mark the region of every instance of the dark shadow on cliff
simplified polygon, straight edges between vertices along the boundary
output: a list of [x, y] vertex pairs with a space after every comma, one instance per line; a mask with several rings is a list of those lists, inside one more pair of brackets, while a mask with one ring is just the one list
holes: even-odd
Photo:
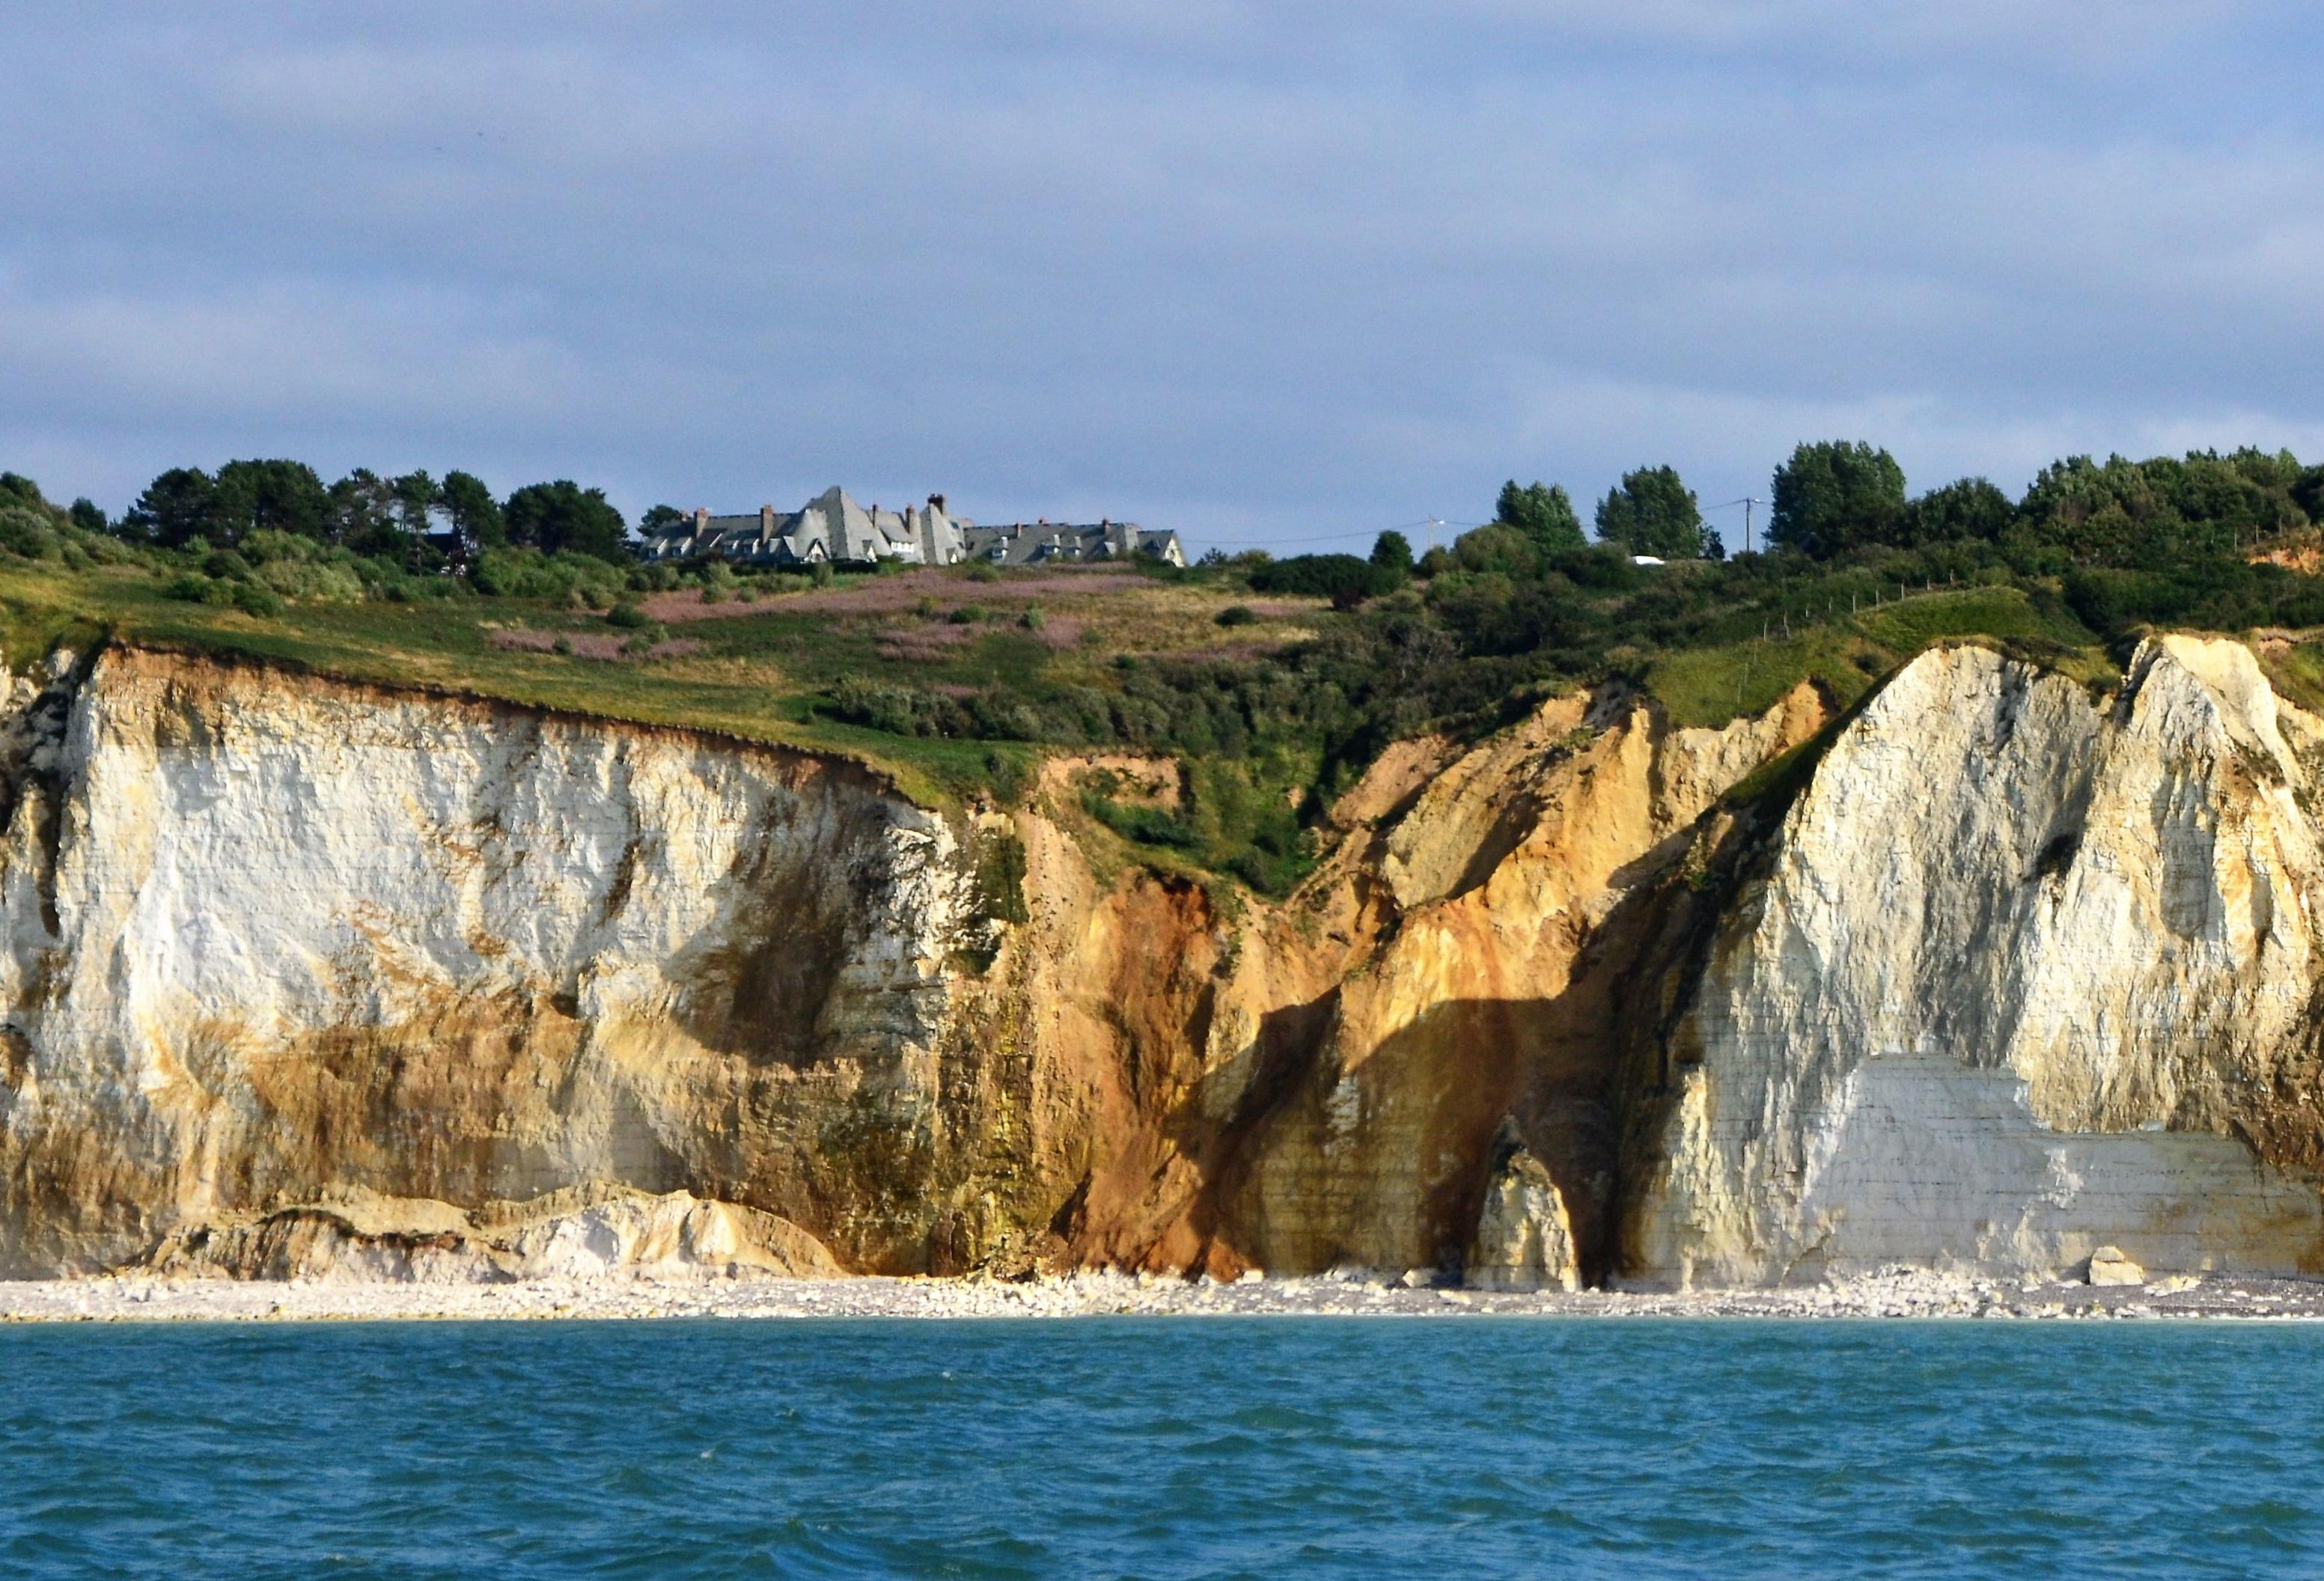
[[1562, 992], [1540, 998], [1464, 999], [1438, 1003], [1347, 1065], [1337, 992], [1268, 1015], [1245, 1055], [1207, 1075], [1169, 1123], [1171, 1139], [1202, 1175], [1183, 1222], [1199, 1248], [1192, 1265], [1227, 1277], [1253, 1265], [1288, 1275], [1348, 1265], [1462, 1270], [1509, 1121], [1520, 1143], [1546, 1169], [1567, 1206], [1585, 1282], [1600, 1285], [1625, 1267], [1625, 1222], [1655, 1169], [1689, 1036], [1693, 994], [1757, 851], [1747, 819], [1706, 866], [1684, 876], [1675, 860], [1623, 900], [1591, 933]]

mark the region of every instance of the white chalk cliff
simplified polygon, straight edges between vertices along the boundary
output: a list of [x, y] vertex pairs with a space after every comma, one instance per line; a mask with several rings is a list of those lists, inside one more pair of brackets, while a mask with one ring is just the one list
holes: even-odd
[[[1484, 744], [1399, 743], [1332, 812], [1327, 858], [1289, 901], [1225, 907], [1204, 886], [1095, 856], [1072, 789], [1077, 771], [1175, 785], [1167, 765], [1055, 765], [1030, 805], [939, 815], [844, 759], [120, 647], [14, 679], [0, 728], [0, 1276], [104, 1270], [473, 1280], [540, 1272], [945, 1272], [1099, 1265], [1213, 1272], [1433, 1268], [1496, 1285], [1774, 1283], [1902, 1262], [2055, 1273], [2107, 1245], [2151, 1272], [2318, 1266], [2324, 1075], [2318, 1050], [2324, 725], [2278, 698], [2243, 645], [2170, 636], [2147, 644], [2110, 695], [1976, 647], [1924, 653], [1840, 721], [1808, 688], [1721, 731], [1674, 729], [1635, 694], [1563, 698]], [[1795, 748], [1808, 753], [1770, 793], [1729, 804], [1738, 782]]]
[[2241, 644], [2171, 635], [2141, 649], [2118, 695], [2096, 698], [2072, 681], [1969, 647], [1925, 654], [1895, 679], [1833, 739], [1726, 919], [1669, 1049], [1670, 1115], [1630, 1233], [1633, 1271], [1661, 1281], [1764, 1283], [1900, 1261], [2053, 1272], [2112, 1243], [2151, 1270], [2291, 1270], [2313, 1263], [2324, 1232], [2313, 1176], [2319, 1138], [2317, 993], [2324, 864], [2314, 809], [2324, 726], [2279, 700]]

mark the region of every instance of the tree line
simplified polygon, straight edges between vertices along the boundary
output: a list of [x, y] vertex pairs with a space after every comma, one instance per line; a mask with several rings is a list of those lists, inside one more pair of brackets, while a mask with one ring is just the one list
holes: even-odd
[[[2099, 572], [2196, 583], [2234, 580], [2238, 556], [2273, 538], [2324, 523], [2324, 466], [2305, 465], [2290, 452], [2245, 448], [2149, 458], [2071, 457], [2047, 466], [2017, 500], [1983, 476], [1964, 477], [1913, 496], [1895, 456], [1865, 441], [1803, 442], [1772, 476], [1764, 557], [1839, 568], [1902, 552], [1948, 551], [1954, 570], [2000, 566], [2012, 577], [2061, 579], [2088, 587]], [[1698, 497], [1672, 466], [1655, 465], [1630, 470], [1594, 507], [1595, 543], [1566, 488], [1556, 484], [1506, 482], [1489, 523], [1416, 560], [1403, 532], [1381, 533], [1370, 555], [1211, 556], [1245, 569], [1255, 590], [1332, 596], [1344, 606], [1445, 572], [1527, 578], [1598, 549], [1662, 560], [1722, 561], [1728, 553], [1720, 534], [1704, 521]]]
[[427, 569], [493, 548], [535, 548], [549, 555], [570, 550], [621, 564], [632, 558], [627, 523], [602, 490], [563, 479], [524, 485], [500, 498], [475, 474], [455, 469], [438, 479], [423, 469], [389, 477], [361, 467], [329, 484], [309, 464], [289, 459], [230, 460], [213, 473], [198, 467], [172, 467], [154, 478], [117, 522], [84, 498], [69, 507], [75, 524], [140, 543], [177, 550], [201, 541], [219, 550], [234, 550], [255, 533], [280, 532]]
[[[2079, 566], [2167, 569], [2193, 555], [2230, 553], [2274, 534], [2315, 525], [2324, 515], [2324, 466], [2304, 466], [2292, 453], [2246, 448], [2224, 455], [2209, 450], [2139, 461], [2076, 456], [2047, 466], [2017, 501], [1984, 477], [1965, 477], [1911, 498], [1902, 467], [1889, 452], [1861, 440], [1803, 443], [1772, 476], [1767, 548], [1830, 561], [1863, 549], [1920, 549], [1952, 541], [2001, 545], [2031, 573], [2061, 574]], [[1598, 541], [1654, 558], [1722, 559], [1720, 536], [1703, 523], [1697, 498], [1670, 467], [1632, 470], [1596, 507]], [[1499, 497], [1494, 525], [1520, 533], [1541, 553], [1581, 549], [1587, 541], [1570, 498], [1562, 487], [1509, 481]]]

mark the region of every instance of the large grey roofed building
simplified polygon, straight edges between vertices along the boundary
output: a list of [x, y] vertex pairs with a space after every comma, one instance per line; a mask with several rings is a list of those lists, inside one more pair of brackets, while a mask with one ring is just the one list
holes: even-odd
[[754, 515], [712, 516], [706, 509], [644, 537], [640, 557], [650, 562], [718, 558], [740, 564], [779, 568], [890, 560], [942, 566], [973, 559], [1010, 566], [1092, 561], [1144, 554], [1177, 566], [1185, 562], [1175, 531], [1149, 532], [1130, 523], [1065, 524], [1042, 522], [984, 527], [947, 515], [942, 495], [899, 513], [860, 506], [835, 485], [796, 513], [779, 513], [769, 504]]
[[1175, 530], [1148, 531], [1131, 523], [1103, 522], [1093, 525], [1041, 522], [982, 527], [963, 523], [963, 535], [969, 558], [1010, 566], [1087, 562], [1145, 555], [1177, 566], [1186, 563]]

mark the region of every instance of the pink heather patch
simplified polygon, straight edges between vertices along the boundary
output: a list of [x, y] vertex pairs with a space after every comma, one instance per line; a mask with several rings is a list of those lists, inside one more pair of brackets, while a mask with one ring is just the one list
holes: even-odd
[[[1059, 568], [1010, 571], [1004, 580], [989, 583], [972, 582], [955, 569], [926, 569], [871, 578], [853, 587], [785, 595], [762, 603], [755, 608], [853, 614], [904, 613], [913, 610], [924, 596], [945, 610], [968, 603], [991, 606], [1031, 603], [1059, 596], [1120, 594], [1146, 586], [1146, 579], [1133, 571], [1101, 567]], [[691, 617], [752, 613], [752, 606], [713, 606]]]
[[968, 643], [979, 628], [972, 626], [945, 624], [932, 624], [924, 625], [890, 627], [878, 633], [878, 650], [881, 657], [907, 661], [933, 662], [946, 657], [946, 651]]
[[703, 589], [687, 588], [650, 595], [641, 601], [644, 612], [654, 620], [666, 624], [673, 624], [708, 619], [728, 618], [752, 614], [761, 606], [740, 603], [730, 596], [715, 604], [704, 602]]

